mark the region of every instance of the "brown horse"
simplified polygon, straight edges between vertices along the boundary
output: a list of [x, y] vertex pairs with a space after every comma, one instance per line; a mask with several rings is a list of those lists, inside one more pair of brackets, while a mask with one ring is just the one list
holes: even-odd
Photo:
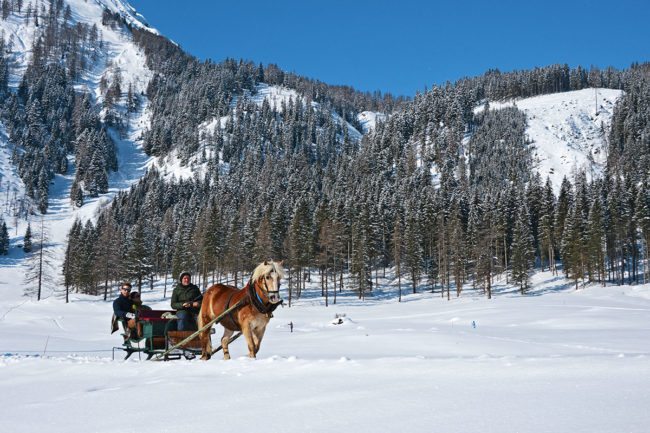
[[[250, 358], [255, 358], [258, 351], [268, 323], [274, 310], [282, 301], [279, 293], [281, 280], [284, 276], [283, 263], [270, 261], [262, 263], [256, 267], [250, 280], [244, 288], [238, 289], [233, 286], [218, 284], [211, 286], [204, 295], [199, 316], [199, 328], [201, 328], [220, 314], [241, 301], [241, 305], [236, 309], [222, 318], [220, 322], [224, 329], [224, 333], [221, 341], [225, 360], [230, 359], [228, 346], [229, 340], [235, 331], [241, 331], [246, 339]], [[210, 336], [211, 326], [200, 333], [202, 352], [201, 359], [206, 360], [211, 358], [212, 348]]]

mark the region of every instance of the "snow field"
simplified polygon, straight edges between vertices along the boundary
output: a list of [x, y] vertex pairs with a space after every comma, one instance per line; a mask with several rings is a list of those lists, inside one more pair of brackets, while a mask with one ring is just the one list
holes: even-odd
[[[121, 429], [121, 411], [128, 411], [128, 431], [173, 432], [190, 424], [243, 431], [298, 432], [364, 431], [453, 432], [647, 432], [650, 377], [650, 285], [613, 287], [590, 286], [576, 291], [565, 279], [541, 272], [533, 278], [534, 290], [524, 297], [499, 280], [492, 301], [468, 288], [459, 299], [445, 300], [437, 293], [404, 294], [399, 304], [390, 274], [365, 302], [343, 292], [337, 305], [323, 306], [317, 277], [291, 308], [279, 308], [270, 323], [257, 360], [247, 359], [244, 338], [231, 344], [232, 360], [154, 362], [132, 359], [112, 361], [110, 349], [121, 341], [119, 335], [109, 335], [110, 303], [79, 295], [67, 306], [52, 298], [40, 302], [0, 300], [0, 384], [0, 414], [13, 432], [74, 431], [112, 432]], [[157, 309], [169, 307], [159, 285], [152, 291], [143, 289], [143, 300]], [[213, 342], [222, 335], [219, 328]]]

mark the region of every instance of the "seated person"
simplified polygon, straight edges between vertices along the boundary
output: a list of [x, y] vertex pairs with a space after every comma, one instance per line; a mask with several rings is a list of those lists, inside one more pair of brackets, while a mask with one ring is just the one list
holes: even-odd
[[114, 300], [113, 305], [114, 315], [116, 319], [122, 322], [125, 332], [125, 340], [131, 338], [141, 336], [141, 325], [136, 322], [136, 316], [134, 308], [134, 303], [130, 298], [131, 285], [129, 282], [125, 282], [120, 285], [120, 296]]
[[132, 307], [134, 312], [136, 312], [136, 313], [141, 310], [151, 310], [151, 307], [147, 306], [142, 303], [141, 296], [139, 292], [135, 291], [130, 293], [129, 298], [133, 301], [133, 305]]
[[188, 272], [182, 272], [179, 277], [179, 282], [173, 291], [171, 301], [171, 307], [177, 311], [177, 330], [181, 331], [196, 330], [197, 328], [196, 322], [200, 309], [202, 298], [201, 290], [195, 285], [191, 283], [191, 274]]

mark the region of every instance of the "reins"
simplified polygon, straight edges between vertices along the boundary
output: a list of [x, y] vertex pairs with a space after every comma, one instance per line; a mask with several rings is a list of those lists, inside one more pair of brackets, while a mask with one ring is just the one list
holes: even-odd
[[243, 302], [246, 298], [242, 298], [241, 300], [236, 303], [231, 307], [223, 311], [223, 312], [207, 323], [202, 327], [178, 343], [171, 347], [166, 350], [165, 352], [158, 354], [154, 360], [163, 360], [169, 353], [185, 344], [189, 342], [194, 338], [201, 332], [207, 329], [217, 322], [221, 320], [224, 316], [228, 314], [232, 311], [240, 307]]

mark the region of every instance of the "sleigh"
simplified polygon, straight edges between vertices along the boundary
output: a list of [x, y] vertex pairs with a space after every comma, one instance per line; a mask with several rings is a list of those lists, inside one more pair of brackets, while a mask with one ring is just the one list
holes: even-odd
[[165, 310], [139, 310], [137, 319], [142, 328], [142, 335], [139, 337], [133, 333], [124, 332], [125, 339], [121, 347], [113, 347], [113, 359], [115, 359], [115, 350], [121, 350], [126, 352], [125, 360], [136, 352], [141, 360], [143, 353], [149, 360], [155, 355], [164, 360], [181, 359], [179, 358], [191, 359], [202, 352], [198, 336], [187, 340], [195, 331], [177, 331], [175, 311]]

